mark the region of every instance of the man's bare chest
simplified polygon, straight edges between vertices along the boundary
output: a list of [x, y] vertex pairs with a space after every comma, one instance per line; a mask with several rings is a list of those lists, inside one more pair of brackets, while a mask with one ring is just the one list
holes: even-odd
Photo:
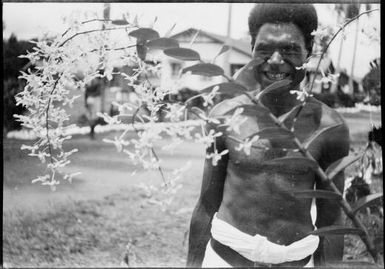
[[[287, 166], [279, 159], [284, 158], [301, 158], [302, 154], [300, 153], [296, 144], [293, 139], [276, 136], [274, 134], [261, 137], [257, 134], [261, 131], [277, 127], [275, 123], [270, 119], [266, 117], [247, 117], [247, 120], [241, 124], [238, 133], [231, 130], [226, 133], [226, 146], [229, 151], [229, 160], [241, 169], [254, 170], [272, 170], [277, 169], [284, 173], [303, 173], [307, 168], [300, 163], [291, 162]], [[305, 114], [296, 121], [294, 125], [294, 135], [302, 142], [307, 141], [316, 131], [319, 127], [319, 122], [315, 121], [311, 114]], [[316, 159], [320, 155], [321, 145], [321, 141], [315, 141], [310, 145], [309, 150]], [[286, 125], [290, 130], [293, 122], [288, 121]]]

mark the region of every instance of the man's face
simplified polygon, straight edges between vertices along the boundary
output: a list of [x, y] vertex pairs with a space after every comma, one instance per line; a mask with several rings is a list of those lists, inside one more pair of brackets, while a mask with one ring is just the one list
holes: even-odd
[[297, 26], [291, 23], [281, 23], [277, 24], [267, 23], [262, 25], [256, 38], [253, 54], [253, 58], [260, 58], [264, 60], [264, 62], [255, 68], [255, 77], [262, 87], [262, 89], [274, 82], [285, 79], [289, 79], [293, 81], [294, 84], [299, 84], [304, 76], [304, 70], [298, 70], [294, 67], [302, 66], [306, 59], [307, 53], [303, 34]]

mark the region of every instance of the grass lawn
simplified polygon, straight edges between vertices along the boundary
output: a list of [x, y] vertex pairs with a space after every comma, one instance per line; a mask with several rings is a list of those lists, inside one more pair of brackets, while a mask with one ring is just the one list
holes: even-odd
[[[67, 169], [71, 172], [83, 170], [83, 174], [75, 178], [72, 184], [63, 182], [54, 193], [44, 186], [30, 184], [30, 180], [43, 172], [38, 162], [19, 150], [21, 144], [27, 142], [3, 140], [4, 173], [3, 190], [4, 197], [3, 216], [3, 260], [8, 266], [23, 267], [119, 267], [124, 258], [128, 259], [130, 266], [159, 267], [184, 267], [186, 257], [189, 220], [199, 192], [204, 154], [202, 146], [187, 141], [174, 155], [162, 153], [166, 176], [175, 168], [181, 167], [187, 160], [192, 160], [192, 167], [182, 179], [183, 187], [175, 196], [173, 203], [164, 211], [144, 199], [144, 191], [136, 186], [142, 182], [161, 183], [159, 173], [139, 171], [133, 175], [136, 168], [127, 162], [124, 155], [117, 153], [114, 147], [100, 141], [105, 137], [113, 137], [115, 133], [97, 134], [97, 141], [92, 141], [83, 136], [76, 137], [67, 144], [71, 148], [76, 147], [80, 150], [72, 159], [71, 165]], [[365, 144], [368, 128], [370, 124], [369, 115], [344, 114], [351, 130], [352, 145], [357, 148]], [[353, 256], [362, 259], [363, 255], [359, 253], [358, 239], [354, 237], [346, 237], [345, 257]], [[378, 124], [381, 120], [379, 113], [372, 115], [373, 123]], [[382, 175], [376, 187], [376, 192], [382, 192]]]

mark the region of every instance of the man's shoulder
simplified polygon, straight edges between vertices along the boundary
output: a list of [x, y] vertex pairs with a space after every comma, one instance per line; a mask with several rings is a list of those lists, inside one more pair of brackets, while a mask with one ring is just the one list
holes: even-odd
[[321, 108], [321, 114], [320, 123], [321, 127], [325, 127], [334, 125], [339, 124], [343, 125], [347, 128], [346, 122], [339, 112], [338, 112], [334, 109], [328, 106], [322, 102], [312, 97], [311, 97], [309, 101], [309, 102], [318, 106]]
[[229, 111], [239, 106], [246, 104], [250, 104], [251, 102], [246, 95], [240, 95], [230, 99], [226, 99], [215, 105], [210, 111], [210, 116], [213, 117], [223, 116]]

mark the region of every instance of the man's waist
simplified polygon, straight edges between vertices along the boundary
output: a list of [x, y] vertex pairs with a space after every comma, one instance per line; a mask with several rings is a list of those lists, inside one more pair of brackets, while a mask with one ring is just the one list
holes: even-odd
[[292, 261], [302, 260], [312, 254], [317, 249], [319, 241], [318, 237], [313, 235], [309, 235], [292, 243], [285, 246], [271, 242], [265, 237], [258, 234], [253, 236], [245, 233], [233, 226], [217, 217], [215, 213], [212, 223], [212, 228], [211, 230], [212, 238], [224, 245], [229, 247], [237, 252], [244, 257], [254, 262], [277, 264]]
[[[290, 208], [283, 206], [280, 208], [264, 206], [265, 207], [256, 209], [254, 205], [259, 203], [255, 202], [253, 206], [248, 206], [243, 204], [237, 205], [234, 203], [228, 205], [223, 202], [220, 207], [216, 215], [221, 220], [241, 231], [251, 236], [258, 234], [268, 237], [269, 241], [276, 242], [281, 245], [288, 245], [305, 237], [314, 230], [310, 213], [310, 210], [301, 214], [295, 214], [296, 212]], [[285, 218], [282, 213], [296, 215], [296, 220], [292, 216]]]
[[[210, 238], [210, 244], [213, 250], [223, 259], [230, 265], [233, 267], [270, 267], [275, 265], [270, 263], [265, 263], [252, 261], [246, 258], [228, 246], [221, 243], [212, 237]], [[310, 261], [311, 256], [308, 256], [301, 260], [288, 263], [286, 263], [285, 266], [297, 266], [301, 267]]]

